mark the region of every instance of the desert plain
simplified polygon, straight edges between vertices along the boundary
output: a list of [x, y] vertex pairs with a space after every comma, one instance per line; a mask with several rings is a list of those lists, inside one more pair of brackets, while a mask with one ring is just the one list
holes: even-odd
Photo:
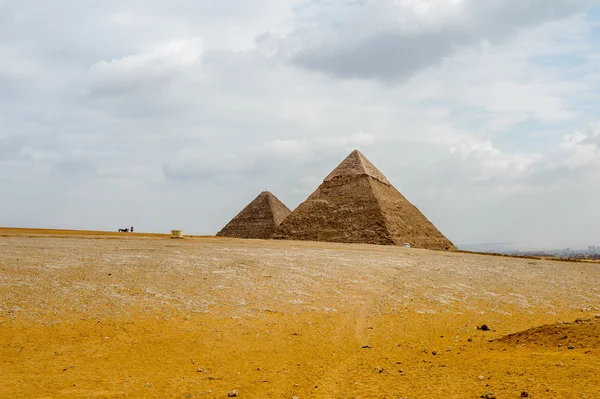
[[388, 246], [198, 237], [176, 240], [160, 235], [12, 229], [0, 229], [0, 398], [225, 398], [235, 389], [238, 398], [520, 398], [597, 398], [600, 394], [600, 265], [433, 251]]

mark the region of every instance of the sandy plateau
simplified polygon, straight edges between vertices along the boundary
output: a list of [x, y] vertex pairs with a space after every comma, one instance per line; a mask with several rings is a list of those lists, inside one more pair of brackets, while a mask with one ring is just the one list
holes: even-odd
[[[493, 392], [496, 398], [519, 398], [526, 393], [532, 398], [597, 398], [600, 394], [600, 280], [599, 264], [558, 262], [419, 250], [395, 247], [283, 241], [241, 240], [209, 237], [174, 240], [158, 235], [80, 233], [0, 229], [0, 398], [85, 398], [108, 397], [225, 398], [232, 389], [242, 398], [479, 398]], [[485, 323], [490, 331], [477, 329]]]

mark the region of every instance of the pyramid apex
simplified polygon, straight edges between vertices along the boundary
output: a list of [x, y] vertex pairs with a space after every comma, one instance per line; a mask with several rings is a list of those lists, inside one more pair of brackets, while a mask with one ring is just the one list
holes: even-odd
[[217, 233], [217, 236], [223, 236], [243, 238], [261, 238], [266, 239], [270, 237], [274, 230], [291, 212], [277, 197], [269, 191], [263, 191], [228, 223], [222, 230]]
[[354, 149], [323, 181], [330, 181], [336, 178], [344, 176], [361, 175], [367, 175], [387, 185], [391, 185], [383, 173], [376, 168], [358, 149]]
[[270, 191], [263, 191], [257, 196], [256, 200], [261, 199], [259, 198], [270, 200], [268, 201], [278, 200], [278, 198]]

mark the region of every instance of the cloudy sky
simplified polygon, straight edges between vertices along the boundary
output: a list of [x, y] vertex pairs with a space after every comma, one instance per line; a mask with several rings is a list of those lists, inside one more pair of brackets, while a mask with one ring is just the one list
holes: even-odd
[[192, 234], [213, 234], [261, 191], [268, 188], [293, 210], [350, 151], [358, 147], [453, 243], [510, 242], [517, 246], [554, 247], [600, 245], [600, 4], [589, 0], [133, 0], [118, 1], [62, 0], [0, 0], [0, 226], [112, 229], [132, 224], [140, 231], [164, 232], [176, 227]]

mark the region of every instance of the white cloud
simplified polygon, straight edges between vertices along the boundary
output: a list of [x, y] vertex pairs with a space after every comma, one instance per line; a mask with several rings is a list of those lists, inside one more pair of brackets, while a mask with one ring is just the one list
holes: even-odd
[[130, 12], [123, 10], [111, 15], [107, 18], [107, 22], [110, 24], [125, 27], [131, 27], [135, 26], [135, 18]]
[[462, 186], [466, 183], [459, 176], [466, 177], [467, 184], [485, 184], [494, 189], [509, 195], [516, 195], [522, 190], [535, 190], [542, 186], [559, 187], [567, 181], [579, 182], [583, 185], [600, 172], [600, 123], [593, 123], [587, 128], [574, 133], [565, 135], [561, 143], [554, 149], [546, 153], [506, 153], [493, 146], [490, 141], [467, 140], [450, 147], [451, 157], [445, 167], [459, 178], [439, 183]]
[[362, 132], [362, 131], [350, 137], [349, 142], [350, 143], [354, 143], [358, 145], [371, 145], [377, 140], [376, 136], [370, 133]]
[[585, 129], [565, 136], [563, 143], [561, 144], [559, 154], [564, 154], [564, 157], [558, 162], [558, 166], [574, 170], [593, 165], [600, 168], [600, 123], [594, 123]]
[[132, 80], [151, 79], [163, 76], [169, 76], [196, 65], [199, 61], [202, 54], [202, 46], [199, 38], [195, 38], [188, 39], [174, 40], [162, 43], [155, 44], [151, 48], [139, 53], [108, 61], [100, 61], [91, 66], [90, 71], [93, 77], [99, 81], [97, 84], [104, 84], [113, 80]]
[[274, 157], [287, 157], [291, 156], [294, 157], [311, 150], [310, 149], [306, 140], [285, 140], [277, 139], [265, 143], [257, 149], [258, 156], [264, 155]]
[[539, 154], [535, 154], [505, 153], [494, 147], [490, 141], [481, 142], [476, 140], [468, 140], [450, 148], [450, 153], [458, 157], [460, 162], [456, 164], [467, 168], [467, 171], [457, 172], [457, 174], [468, 177], [471, 183], [476, 184], [482, 183], [495, 184], [500, 188], [504, 182], [512, 183], [522, 179], [530, 173], [531, 169], [543, 156]]

